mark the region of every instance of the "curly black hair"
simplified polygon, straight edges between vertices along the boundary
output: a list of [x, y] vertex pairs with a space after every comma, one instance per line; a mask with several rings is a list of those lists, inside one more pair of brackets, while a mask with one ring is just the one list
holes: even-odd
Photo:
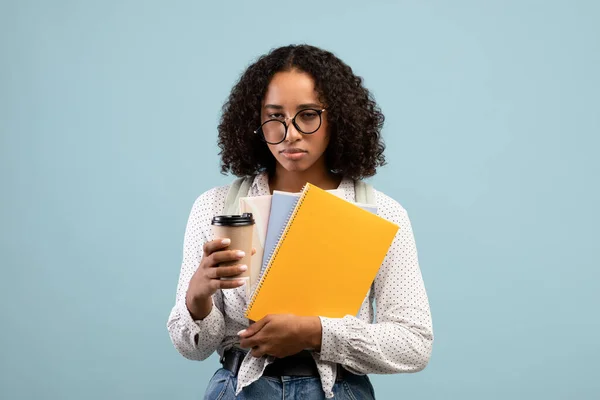
[[295, 70], [307, 73], [313, 77], [319, 100], [326, 105], [328, 126], [331, 139], [325, 154], [327, 167], [333, 172], [354, 179], [360, 179], [374, 175], [378, 167], [385, 164], [384, 152], [385, 148], [381, 134], [384, 121], [384, 117], [369, 91], [362, 84], [362, 78], [354, 74], [351, 68], [332, 53], [310, 45], [292, 45], [274, 49], [261, 57], [247, 68], [233, 88], [228, 99], [223, 106], [221, 119], [218, 128], [218, 142], [221, 159], [221, 171], [224, 175], [230, 172], [239, 177], [255, 175], [263, 170], [273, 174], [276, 160], [259, 134], [253, 133], [261, 123], [261, 104], [271, 79], [277, 72]]

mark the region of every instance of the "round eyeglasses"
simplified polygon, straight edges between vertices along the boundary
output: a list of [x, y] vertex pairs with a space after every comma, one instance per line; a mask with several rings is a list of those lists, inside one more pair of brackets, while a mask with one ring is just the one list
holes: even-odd
[[[261, 126], [253, 133], [260, 133], [264, 141], [273, 145], [281, 143], [286, 139], [288, 129], [288, 125], [286, 123], [287, 118], [284, 117], [282, 113], [280, 117], [272, 118], [262, 123]], [[322, 123], [322, 116], [321, 116], [325, 109], [303, 109], [296, 114], [291, 120], [292, 123], [297, 130], [304, 134], [311, 134], [316, 132], [320, 127]]]

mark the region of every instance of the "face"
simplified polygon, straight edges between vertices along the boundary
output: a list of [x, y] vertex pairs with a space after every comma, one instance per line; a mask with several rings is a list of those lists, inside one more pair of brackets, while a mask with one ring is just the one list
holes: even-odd
[[[296, 115], [296, 122], [302, 130], [308, 132], [314, 130], [318, 126], [319, 116], [314, 110], [321, 110], [326, 107], [318, 99], [313, 79], [309, 74], [295, 70], [291, 71], [276, 73], [271, 80], [262, 104], [261, 117], [263, 122], [273, 119], [283, 120], [288, 127], [286, 136], [284, 141], [276, 145], [268, 144], [269, 149], [281, 167], [288, 171], [302, 172], [312, 168], [326, 168], [324, 154], [329, 142], [326, 111], [321, 114], [321, 125], [313, 134], [304, 134], [295, 127], [291, 120]], [[283, 132], [283, 125], [274, 124], [279, 132]], [[265, 135], [269, 135], [268, 125], [263, 128]]]

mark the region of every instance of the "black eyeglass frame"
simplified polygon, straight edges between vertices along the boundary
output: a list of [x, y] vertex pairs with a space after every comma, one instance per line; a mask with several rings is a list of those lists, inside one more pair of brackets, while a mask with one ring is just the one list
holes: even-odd
[[[319, 130], [322, 124], [322, 113], [326, 111], [325, 107], [324, 109], [305, 108], [297, 112], [291, 120], [292, 123], [297, 130], [303, 134], [312, 134]], [[288, 129], [288, 124], [286, 124], [287, 118], [282, 121], [278, 119], [270, 119], [262, 123], [259, 128], [254, 131], [255, 135], [260, 133], [260, 135], [263, 141], [269, 144], [274, 145], [284, 142], [287, 137]], [[319, 124], [317, 128], [310, 132], [306, 132], [302, 130], [296, 122], [296, 117], [301, 113], [307, 111], [313, 111], [317, 113], [319, 117]], [[278, 142], [270, 142], [266, 140], [262, 127], [266, 124], [273, 121], [278, 122], [284, 125], [284, 134], [282, 140]]]

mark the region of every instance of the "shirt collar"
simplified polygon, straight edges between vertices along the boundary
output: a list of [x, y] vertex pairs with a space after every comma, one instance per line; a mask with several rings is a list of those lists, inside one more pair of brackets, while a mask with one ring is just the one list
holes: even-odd
[[[256, 175], [251, 186], [251, 192], [253, 196], [257, 196], [270, 195], [269, 181], [267, 172], [263, 172]], [[354, 201], [355, 197], [354, 184], [354, 180], [344, 177], [341, 182], [337, 189], [342, 191], [344, 198], [349, 201]]]
[[270, 195], [270, 191], [268, 179], [268, 175], [265, 171], [256, 175], [251, 186], [251, 192], [253, 196], [257, 196]]

